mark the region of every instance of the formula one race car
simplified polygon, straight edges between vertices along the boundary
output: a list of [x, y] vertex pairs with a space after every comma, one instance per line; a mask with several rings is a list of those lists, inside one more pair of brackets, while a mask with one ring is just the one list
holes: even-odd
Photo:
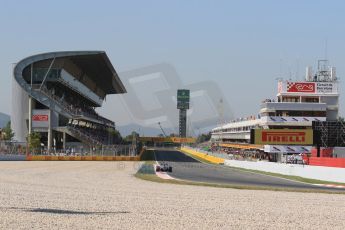
[[162, 163], [161, 165], [156, 165], [156, 172], [172, 172], [172, 167], [170, 166], [166, 163]]

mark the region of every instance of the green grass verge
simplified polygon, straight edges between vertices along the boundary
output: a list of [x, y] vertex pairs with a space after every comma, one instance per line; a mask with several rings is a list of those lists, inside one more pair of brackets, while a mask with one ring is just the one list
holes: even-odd
[[278, 191], [292, 192], [315, 193], [338, 194], [344, 194], [345, 196], [345, 192], [335, 192], [320, 190], [312, 190], [294, 189], [275, 187], [269, 187], [251, 186], [231, 184], [218, 184], [212, 183], [200, 182], [181, 180], [168, 180], [160, 178], [155, 174], [153, 166], [154, 162], [152, 161], [147, 161], [142, 166], [134, 176], [137, 178], [148, 181], [158, 183], [173, 184], [180, 185], [184, 185], [203, 186], [219, 188], [227, 188], [245, 190], [255, 190]]
[[[314, 193], [337, 194], [341, 194], [345, 195], [345, 192], [336, 192], [321, 190], [322, 188], [320, 186], [320, 190], [316, 189], [311, 190], [299, 189], [293, 189], [277, 187], [267, 187], [253, 186], [230, 184], [218, 184], [212, 183], [200, 182], [181, 180], [168, 180], [160, 178], [156, 175], [153, 167], [154, 161], [154, 150], [149, 150], [144, 153], [142, 158], [147, 159], [135, 175], [136, 178], [158, 183], [166, 183], [180, 185], [186, 185], [203, 186], [221, 188], [243, 189], [246, 190], [259, 190], [278, 191], [293, 192]], [[307, 183], [320, 184], [325, 184], [330, 183], [342, 185], [341, 183], [336, 183], [325, 181], [316, 180], [300, 177], [281, 175], [283, 174], [270, 173], [262, 171], [256, 170], [252, 170], [234, 167], [226, 166], [219, 166], [221, 167], [225, 167], [237, 170], [266, 175], [278, 177]], [[210, 164], [219, 165], [208, 161], [204, 159], [187, 153], [183, 151], [180, 151], [191, 157], [202, 162]]]
[[[241, 171], [251, 172], [254, 173], [272, 176], [296, 181], [305, 183], [316, 184], [325, 184], [344, 185], [345, 187], [345, 183], [343, 183], [328, 181], [313, 179], [296, 176], [293, 176], [275, 173], [268, 172], [257, 170], [248, 169], [230, 166], [225, 166], [223, 167], [227, 167]], [[184, 151], [180, 151], [187, 155], [191, 157], [204, 163], [219, 165], [214, 163], [213, 163], [202, 158], [198, 157], [195, 156]]]
[[251, 172], [254, 173], [266, 175], [283, 178], [286, 179], [302, 182], [312, 184], [329, 184], [340, 185], [344, 185], [345, 187], [345, 183], [334, 182], [330, 181], [326, 181], [314, 179], [306, 178], [297, 176], [293, 176], [275, 173], [268, 172], [257, 170], [247, 169], [236, 167], [228, 166], [224, 166], [227, 167], [241, 171]]
[[172, 184], [181, 185], [205, 186], [209, 187], [222, 188], [227, 188], [245, 190], [256, 190], [275, 191], [292, 192], [313, 193], [337, 194], [340, 194], [345, 195], [345, 192], [334, 192], [322, 190], [314, 189], [316, 190], [293, 189], [276, 187], [271, 187], [249, 186], [244, 185], [226, 184], [215, 184], [211, 183], [199, 182], [180, 180], [170, 180], [162, 179], [158, 177], [154, 174], [148, 174], [136, 173], [135, 176], [137, 178], [148, 181], [158, 183]]
[[153, 163], [151, 160], [150, 162], [146, 162], [141, 166], [137, 172], [137, 174], [150, 175], [155, 175], [155, 172], [153, 167]]

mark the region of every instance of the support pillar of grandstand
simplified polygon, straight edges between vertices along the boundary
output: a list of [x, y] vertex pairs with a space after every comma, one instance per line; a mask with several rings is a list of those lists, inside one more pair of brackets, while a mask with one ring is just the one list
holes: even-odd
[[52, 112], [49, 108], [49, 116], [50, 120], [49, 118], [48, 129], [48, 135], [47, 148], [48, 152], [51, 150], [52, 146], [52, 126], [51, 122], [52, 124], [51, 120], [52, 120], [51, 118]]
[[[32, 132], [32, 111], [33, 103], [33, 99], [30, 95], [29, 98], [29, 111], [28, 124], [29, 122], [28, 132], [29, 136]], [[31, 89], [32, 91], [33, 75], [33, 64], [31, 64], [30, 69], [30, 79]]]
[[66, 147], [66, 134], [67, 133], [63, 132], [63, 148], [65, 151]]
[[29, 122], [28, 126], [29, 125], [28, 130], [28, 132], [29, 136], [32, 132], [32, 113], [33, 101], [32, 97], [29, 97], [29, 109], [28, 113], [29, 111], [28, 115], [29, 113], [28, 120], [28, 124]]

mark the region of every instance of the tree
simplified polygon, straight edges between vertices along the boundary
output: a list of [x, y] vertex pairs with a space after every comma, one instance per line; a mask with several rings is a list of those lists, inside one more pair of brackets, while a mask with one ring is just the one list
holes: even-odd
[[114, 144], [118, 144], [123, 142], [123, 139], [119, 131], [114, 128], [108, 128], [107, 130], [111, 139], [111, 143]]
[[209, 141], [211, 137], [211, 133], [206, 133], [208, 134], [203, 134], [199, 135], [197, 139], [197, 143], [201, 143], [204, 142]]
[[139, 136], [140, 135], [136, 132], [134, 130], [131, 134], [125, 137], [125, 141], [128, 143], [131, 143], [133, 139], [134, 135], [137, 139]]
[[14, 135], [14, 133], [11, 128], [11, 122], [8, 122], [6, 126], [3, 129], [3, 134], [4, 132], [3, 139], [7, 141], [11, 141], [13, 139]]
[[345, 121], [344, 117], [339, 116], [338, 119], [338, 121], [345, 122]]
[[41, 141], [41, 137], [40, 133], [34, 132], [30, 134], [29, 134], [27, 138], [27, 140], [29, 147], [31, 151], [34, 150], [36, 150], [40, 148]]

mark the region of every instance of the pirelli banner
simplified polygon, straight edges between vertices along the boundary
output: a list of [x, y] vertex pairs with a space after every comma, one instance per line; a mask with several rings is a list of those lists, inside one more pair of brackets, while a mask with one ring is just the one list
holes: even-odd
[[263, 145], [313, 145], [313, 130], [311, 129], [252, 129], [251, 132], [251, 142], [252, 144]]

